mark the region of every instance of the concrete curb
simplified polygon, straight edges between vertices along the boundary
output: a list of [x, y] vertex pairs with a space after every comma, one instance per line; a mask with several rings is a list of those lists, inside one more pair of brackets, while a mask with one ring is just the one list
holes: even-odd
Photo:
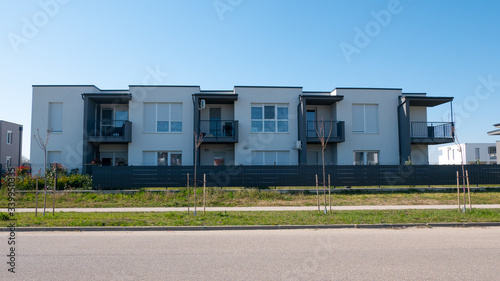
[[[206, 231], [239, 230], [289, 230], [312, 229], [388, 229], [401, 228], [422, 227], [426, 228], [443, 227], [500, 227], [500, 222], [473, 222], [467, 223], [420, 223], [398, 224], [349, 224], [327, 225], [253, 225], [231, 226], [167, 226], [129, 227], [16, 227], [15, 232], [53, 232], [68, 231], [81, 232], [104, 231]], [[9, 227], [1, 227], [0, 232], [8, 232], [12, 231]]]

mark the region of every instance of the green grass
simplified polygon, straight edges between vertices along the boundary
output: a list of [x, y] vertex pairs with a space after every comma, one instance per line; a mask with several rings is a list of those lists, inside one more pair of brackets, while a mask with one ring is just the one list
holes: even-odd
[[[326, 215], [315, 211], [246, 212], [208, 212], [204, 216], [200, 211], [196, 217], [191, 212], [190, 216], [185, 212], [176, 212], [154, 213], [147, 212], [121, 213], [76, 213], [72, 212], [41, 215], [35, 217], [34, 213], [16, 213], [16, 227], [99, 226], [211, 226], [234, 225], [316, 225], [339, 224], [373, 224], [420, 223], [465, 222], [500, 222], [500, 209], [475, 209], [471, 212], [462, 213], [457, 210], [395, 210], [373, 211], [343, 211], [333, 212]], [[13, 220], [1, 220], [0, 227], [6, 227]]]
[[[56, 208], [119, 207], [180, 207], [187, 206], [186, 189], [177, 193], [163, 192], [149, 192], [143, 191], [130, 194], [82, 193], [56, 193]], [[247, 189], [227, 192], [217, 188], [207, 188], [207, 206], [220, 207], [238, 206], [242, 207], [255, 206], [316, 206], [316, 195], [299, 193], [295, 194], [283, 194], [272, 191], [263, 191], [256, 189]], [[332, 205], [341, 206], [380, 205], [436, 205], [440, 204], [451, 205], [456, 204], [457, 200], [456, 193], [432, 193], [406, 192], [394, 193], [359, 194], [332, 194]], [[476, 192], [472, 194], [473, 204], [500, 204], [500, 192]], [[35, 208], [35, 193], [17, 193], [15, 197], [16, 208]], [[6, 208], [8, 204], [8, 196], [4, 190], [0, 195], [0, 208]], [[199, 207], [202, 203], [202, 189], [197, 189], [197, 203]], [[52, 206], [53, 195], [49, 193], [47, 197], [47, 205]], [[39, 193], [38, 206], [43, 206], [43, 194]], [[192, 206], [195, 198], [191, 194], [190, 201]], [[321, 195], [321, 203], [325, 199]]]

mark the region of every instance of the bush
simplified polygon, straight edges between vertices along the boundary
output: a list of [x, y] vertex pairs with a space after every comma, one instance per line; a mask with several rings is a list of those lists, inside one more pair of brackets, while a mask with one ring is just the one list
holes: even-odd
[[[57, 182], [57, 190], [74, 189], [91, 189], [92, 185], [92, 181], [90, 175], [72, 174], [67, 175], [59, 175]], [[43, 191], [44, 183], [44, 178], [42, 177], [34, 178], [36, 177], [27, 176], [18, 178], [16, 185], [16, 190], [35, 190], [36, 186], [36, 180], [38, 180], [38, 189]], [[50, 189], [52, 189], [54, 184], [54, 177], [48, 174], [47, 183]]]
[[10, 218], [8, 214], [3, 212], [0, 212], [0, 220], [2, 221], [9, 220]]

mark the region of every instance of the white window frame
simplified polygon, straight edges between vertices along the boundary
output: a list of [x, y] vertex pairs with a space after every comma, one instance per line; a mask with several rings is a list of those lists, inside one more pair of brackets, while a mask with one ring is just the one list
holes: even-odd
[[[171, 164], [172, 158], [172, 154], [180, 154], [181, 156], [181, 165], [173, 165], [176, 166], [182, 166], [182, 151], [158, 151], [157, 153], [156, 151], [157, 166], [172, 166]], [[167, 155], [166, 165], [160, 165], [159, 161], [160, 155], [160, 154], [164, 153], [168, 154]]]
[[[49, 129], [51, 133], [62, 133], [63, 131], [64, 123], [63, 125], [64, 106], [63, 102], [49, 102], [48, 121], [48, 131]], [[61, 106], [61, 114], [60, 118], [61, 126], [60, 130], [56, 128], [55, 130], [53, 127], [54, 124], [51, 123], [53, 111], [52, 113], [51, 109], [51, 105], [53, 105], [54, 104], [60, 104]]]
[[[252, 157], [252, 165], [290, 165], [290, 151], [284, 150], [271, 150], [267, 151], [259, 150], [255, 150], [251, 152], [253, 153], [263, 153], [262, 162], [263, 163], [254, 163], [253, 154]], [[283, 153], [287, 153], [288, 158], [288, 162], [284, 164], [279, 162], [278, 156], [280, 152]], [[270, 155], [268, 154], [274, 154], [274, 158], [275, 160], [273, 164], [267, 164], [265, 163], [266, 155]]]
[[13, 144], [12, 143], [13, 132], [9, 130], [7, 130], [7, 144], [9, 145]]
[[[380, 133], [380, 118], [379, 104], [359, 104], [353, 103], [352, 105], [352, 109], [353, 133], [373, 134], [377, 134]], [[376, 123], [377, 121], [376, 127], [376, 131], [367, 131], [367, 124], [366, 107], [369, 106], [376, 106], [376, 112], [377, 118]], [[362, 106], [363, 110], [363, 131], [355, 130], [354, 125], [354, 119], [355, 121], [354, 114], [354, 106]]]
[[[145, 129], [149, 126], [144, 125], [144, 133], [174, 134], [178, 134], [182, 133], [183, 127], [182, 114], [183, 104], [179, 102], [155, 102], [149, 103], [147, 102], [143, 105], [150, 104], [154, 104], [155, 106], [155, 113], [154, 126], [155, 130], [153, 131], [149, 131]], [[158, 115], [158, 105], [160, 104], [164, 104], [168, 105], [169, 114], [168, 119], [169, 120], [159, 120]], [[176, 104], [174, 105], [180, 105], [181, 111], [181, 116], [172, 116], [172, 105]], [[159, 131], [158, 128], [158, 123], [159, 121], [166, 122], [168, 122], [168, 131]], [[172, 122], [180, 122], [180, 131], [172, 131]], [[144, 113], [144, 123], [148, 122], [147, 121]]]
[[[251, 104], [251, 133], [290, 133], [289, 110], [289, 104], [260, 104], [254, 103], [256, 104]], [[274, 107], [274, 118], [265, 118], [265, 108], [270, 106]], [[262, 118], [253, 118], [252, 113], [253, 108], [261, 108], [262, 112]], [[282, 108], [286, 108], [287, 114], [286, 118], [278, 118], [278, 113], [279, 109], [284, 109]], [[273, 122], [274, 126], [274, 131], [266, 131], [266, 122]], [[287, 130], [285, 131], [280, 131], [278, 126], [279, 122], [286, 122]], [[261, 122], [261, 130], [254, 130], [253, 126], [254, 122]]]
[[[379, 165], [380, 163], [380, 151], [376, 150], [356, 150], [354, 151], [353, 152], [353, 165]], [[376, 163], [370, 164], [368, 162], [368, 153], [376, 153]], [[357, 163], [356, 153], [363, 153], [363, 163], [359, 164], [360, 163]]]
[[10, 156], [6, 156], [6, 167], [11, 167], [12, 165], [12, 157]]

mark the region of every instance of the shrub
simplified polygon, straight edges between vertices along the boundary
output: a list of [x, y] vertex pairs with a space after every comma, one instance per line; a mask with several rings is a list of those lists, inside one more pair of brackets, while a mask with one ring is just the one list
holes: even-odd
[[[89, 175], [73, 174], [68, 175], [59, 175], [57, 182], [57, 190], [72, 189], [91, 189], [92, 183], [91, 177]], [[16, 185], [16, 190], [35, 190], [36, 186], [36, 180], [38, 180], [38, 189], [43, 191], [44, 183], [44, 178], [42, 177], [34, 178], [36, 177], [27, 176], [18, 178]], [[54, 184], [54, 180], [53, 176], [48, 174], [47, 180], [47, 184], [49, 187], [49, 189], [52, 189]]]
[[2, 221], [9, 220], [10, 218], [8, 214], [3, 212], [0, 212], [0, 220]]

